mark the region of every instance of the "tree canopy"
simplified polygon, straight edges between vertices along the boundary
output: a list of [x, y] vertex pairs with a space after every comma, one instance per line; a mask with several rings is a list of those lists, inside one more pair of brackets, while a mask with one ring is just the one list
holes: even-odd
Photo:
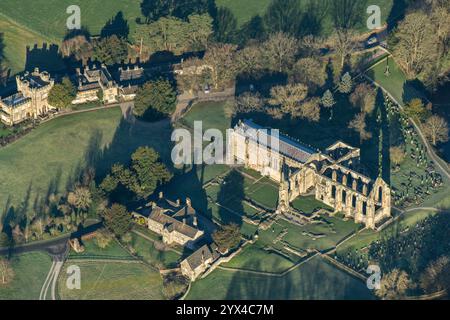
[[120, 186], [133, 193], [137, 199], [144, 199], [151, 195], [156, 189], [160, 185], [169, 181], [172, 177], [172, 175], [167, 168], [160, 160], [159, 154], [153, 149], [148, 147], [140, 147], [132, 154], [130, 166], [126, 167], [120, 164], [117, 164], [112, 167], [110, 174], [106, 176], [100, 186], [105, 192], [111, 194]]
[[76, 88], [68, 77], [64, 77], [61, 83], [55, 84], [50, 91], [48, 99], [49, 104], [59, 109], [63, 109], [68, 107], [75, 98], [77, 92]]
[[137, 92], [135, 100], [135, 107], [132, 109], [135, 115], [146, 120], [152, 121], [161, 119], [168, 116], [175, 111], [177, 96], [172, 84], [167, 80], [159, 79], [158, 80], [147, 82]]
[[131, 229], [131, 225], [132, 221], [131, 216], [127, 210], [125, 206], [118, 204], [114, 204], [110, 207], [105, 209], [102, 214], [106, 226], [112, 233], [118, 237], [120, 237], [124, 235]]

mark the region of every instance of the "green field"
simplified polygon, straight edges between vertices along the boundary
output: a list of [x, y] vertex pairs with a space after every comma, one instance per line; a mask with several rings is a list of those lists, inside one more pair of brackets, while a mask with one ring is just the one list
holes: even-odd
[[[234, 0], [216, 0], [217, 6], [221, 6], [229, 8], [232, 11], [236, 18], [239, 26], [249, 21], [253, 17], [257, 15], [264, 16], [272, 0], [248, 0], [244, 1]], [[369, 4], [379, 6], [381, 10], [381, 19], [383, 24], [387, 19], [391, 12], [393, 0], [373, 0]], [[323, 22], [323, 30], [325, 34], [329, 34], [333, 29], [331, 19], [330, 8], [329, 11]], [[307, 7], [308, 1], [306, 0], [298, 0], [301, 4], [302, 7], [305, 12], [309, 11]], [[368, 32], [367, 28], [362, 28], [361, 32]], [[368, 16], [365, 11], [360, 14], [368, 17]]]
[[[282, 277], [276, 277], [223, 270], [217, 269], [205, 278], [197, 281], [193, 284], [187, 298], [191, 300], [207, 299], [212, 300], [229, 299], [234, 300], [257, 299], [265, 300], [272, 299], [278, 300], [289, 299], [293, 300], [308, 299], [373, 299], [373, 296], [364, 283], [333, 267], [319, 257], [316, 257], [290, 272]], [[259, 262], [263, 264], [264, 260]]]
[[190, 109], [188, 113], [184, 115], [183, 120], [182, 118], [181, 123], [191, 128], [194, 128], [194, 121], [202, 121], [202, 126], [203, 130], [212, 129], [218, 129], [225, 133], [225, 130], [230, 128], [231, 124], [231, 119], [225, 115], [225, 107], [228, 102], [203, 102], [195, 105]]
[[[128, 161], [131, 154], [138, 146], [147, 145], [154, 148], [167, 158], [171, 152], [166, 142], [170, 140], [171, 128], [167, 123], [155, 124], [148, 126], [132, 125], [122, 120], [120, 108], [114, 108], [62, 117], [43, 124], [26, 136], [14, 143], [0, 149], [0, 206], [3, 210], [7, 206], [20, 204], [26, 197], [32, 203], [39, 197], [44, 197], [48, 194], [66, 191], [66, 185], [73, 181], [73, 178], [87, 162], [96, 168], [98, 175], [104, 174], [113, 163]], [[27, 190], [32, 191], [28, 194]]]
[[71, 290], [67, 288], [66, 284], [67, 280], [67, 268], [71, 265], [70, 260], [64, 266], [58, 280], [58, 291], [60, 299], [65, 300], [159, 300], [163, 299], [162, 291], [162, 280], [159, 272], [150, 269], [142, 263], [126, 263], [110, 262], [90, 261], [82, 262], [77, 261], [76, 265], [80, 266], [81, 276], [81, 290], [75, 289]]
[[[342, 240], [354, 232], [358, 230], [361, 226], [349, 221], [344, 221], [338, 217], [324, 217], [318, 222], [303, 226], [298, 226], [279, 218], [269, 229], [264, 231], [260, 230], [258, 239], [255, 243], [248, 246], [230, 262], [223, 265], [227, 267], [258, 271], [277, 273], [285, 271], [301, 260], [313, 250], [327, 250], [333, 248]], [[303, 258], [298, 255], [293, 253], [292, 249], [303, 255]]]
[[[12, 74], [23, 71], [25, 67], [26, 55], [26, 47], [28, 46], [33, 47], [35, 43], [40, 45], [41, 47], [44, 42], [50, 43], [50, 39], [14, 22], [3, 15], [3, 10], [0, 8], [0, 33], [3, 33], [5, 47], [3, 52], [5, 57], [4, 65], [5, 65], [11, 68]], [[3, 4], [3, 1], [0, 6]]]
[[316, 200], [314, 196], [305, 196], [303, 197], [299, 197], [295, 199], [292, 203], [292, 206], [296, 209], [302, 212], [307, 214], [311, 214], [317, 210], [320, 209], [331, 209], [330, 207], [321, 202], [317, 200]]
[[263, 16], [271, 2], [271, 0], [248, 0], [244, 1], [234, 0], [216, 0], [216, 5], [219, 7], [225, 7], [230, 9], [233, 13], [238, 21], [238, 25], [241, 25], [248, 21], [253, 17], [257, 15]]
[[0, 3], [0, 12], [18, 23], [47, 37], [53, 40], [57, 43], [62, 40], [67, 31], [66, 22], [70, 15], [66, 13], [67, 8], [72, 5], [79, 5], [81, 12], [81, 22], [82, 26], [87, 27], [91, 34], [98, 35], [108, 20], [114, 17], [118, 12], [122, 11], [130, 26], [130, 33], [136, 24], [135, 19], [141, 15], [140, 10], [140, 6], [141, 0], [108, 0], [107, 6], [103, 0], [21, 0], [20, 5], [14, 0], [2, 0]]
[[82, 26], [87, 28], [93, 35], [98, 35], [108, 20], [114, 17], [118, 12], [122, 11], [130, 27], [130, 34], [133, 32], [136, 24], [136, 18], [140, 16], [140, 0], [109, 0], [106, 7], [103, 0], [21, 0], [19, 6], [16, 0], [2, 0], [0, 3], [0, 32], [4, 33], [5, 51], [6, 65], [12, 69], [12, 74], [23, 71], [25, 67], [26, 57], [26, 45], [32, 47], [37, 44], [40, 49], [43, 43], [60, 45], [67, 31], [66, 22], [69, 15], [65, 10], [71, 5], [79, 5], [81, 12], [81, 22]]
[[[402, 105], [409, 102], [411, 99], [419, 97], [423, 98], [424, 96], [408, 82], [405, 75], [399, 66], [395, 62], [391, 56], [386, 63], [386, 59], [367, 71], [367, 75], [376, 82], [384, 88]], [[389, 68], [390, 72], [388, 76], [385, 74], [387, 63], [389, 64]]]
[[33, 252], [12, 256], [11, 264], [15, 274], [13, 281], [5, 287], [0, 285], [0, 300], [35, 300], [39, 299], [40, 292], [51, 266], [51, 259], [47, 254], [39, 252]]
[[166, 268], [177, 267], [177, 262], [181, 260], [181, 255], [172, 250], [162, 251], [158, 250], [155, 246], [154, 243], [140, 236], [133, 233], [132, 236], [132, 242], [131, 244], [138, 255], [145, 261], [151, 264], [151, 265]]
[[76, 253], [75, 251], [71, 250], [69, 257], [69, 259], [102, 259], [127, 260], [133, 258], [129, 253], [120, 246], [116, 240], [112, 240], [109, 245], [105, 248], [101, 248], [97, 246], [95, 240], [84, 241], [83, 244], [85, 248], [84, 252], [80, 253]]
[[250, 245], [245, 247], [241, 253], [228, 263], [224, 264], [225, 267], [249, 270], [275, 273], [279, 273], [283, 272], [292, 267], [295, 263], [299, 261], [299, 257], [296, 260], [294, 256], [292, 260], [276, 252], [271, 252], [264, 250], [264, 248], [258, 245]]

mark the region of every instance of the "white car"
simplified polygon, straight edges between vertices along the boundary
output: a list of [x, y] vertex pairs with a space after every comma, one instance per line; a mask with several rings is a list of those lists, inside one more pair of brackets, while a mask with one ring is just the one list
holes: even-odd
[[372, 45], [378, 42], [378, 38], [375, 36], [370, 37], [367, 41], [367, 45]]

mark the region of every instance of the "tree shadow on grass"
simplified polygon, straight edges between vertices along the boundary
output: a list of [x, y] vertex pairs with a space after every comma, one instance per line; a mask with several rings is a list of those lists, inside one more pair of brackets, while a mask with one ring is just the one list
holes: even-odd
[[101, 32], [101, 37], [104, 38], [109, 37], [113, 35], [127, 39], [129, 35], [129, 26], [128, 22], [124, 17], [123, 11], [119, 11], [113, 18], [108, 21], [102, 29]]
[[[245, 299], [270, 300], [287, 300], [310, 299], [314, 300], [327, 299], [371, 299], [372, 297], [365, 284], [359, 281], [328, 264], [323, 260], [315, 257], [314, 259], [293, 270], [282, 277], [276, 277], [265, 275], [257, 275], [241, 273], [235, 273], [228, 287], [228, 291], [226, 295], [226, 299], [233, 300]], [[258, 263], [262, 265], [264, 261]]]
[[406, 10], [408, 6], [408, 2], [412, 2], [409, 0], [394, 0], [393, 3], [390, 13], [387, 19], [388, 29], [388, 31], [394, 30], [397, 26], [399, 21], [403, 20], [405, 16]]
[[31, 48], [27, 46], [26, 53], [26, 57], [25, 70], [31, 72], [36, 68], [38, 68], [42, 71], [46, 71], [52, 73], [65, 73], [66, 67], [64, 60], [60, 54], [58, 45], [52, 44], [48, 47], [47, 43], [43, 43], [42, 48], [39, 48], [37, 44], [36, 44]]
[[219, 210], [219, 216], [221, 221], [226, 224], [234, 223], [240, 226], [244, 223], [242, 217], [245, 214], [244, 209], [243, 202], [245, 198], [244, 185], [244, 179], [241, 173], [236, 170], [232, 170], [224, 179], [217, 197], [217, 201], [220, 205]]
[[161, 188], [165, 195], [170, 199], [179, 199], [183, 201], [187, 198], [191, 199], [192, 205], [199, 213], [211, 220], [212, 218], [212, 211], [208, 203], [207, 192], [203, 189], [205, 164], [200, 165], [195, 165], [191, 167], [184, 167], [180, 173], [175, 175], [171, 182]]
[[103, 138], [100, 130], [95, 130], [90, 139], [89, 145], [85, 153], [85, 159], [86, 165], [95, 169], [96, 173], [96, 181], [99, 182], [108, 174], [112, 166], [117, 163], [128, 165], [131, 159], [131, 155], [141, 146], [147, 146], [152, 148], [160, 154], [161, 158], [170, 169], [172, 166], [170, 162], [171, 144], [171, 134], [172, 128], [169, 121], [164, 121], [152, 124], [142, 123], [138, 121], [133, 123], [122, 118], [117, 127], [112, 140], [107, 146], [103, 147], [102, 143]]

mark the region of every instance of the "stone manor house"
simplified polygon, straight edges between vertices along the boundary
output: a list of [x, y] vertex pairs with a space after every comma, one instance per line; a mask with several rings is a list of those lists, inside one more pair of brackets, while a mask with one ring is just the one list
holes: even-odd
[[132, 214], [137, 219], [143, 218], [149, 229], [162, 237], [163, 242], [169, 245], [176, 244], [190, 248], [195, 248], [194, 244], [204, 235], [204, 231], [199, 229], [198, 222], [198, 218], [196, 210], [192, 206], [191, 201], [188, 197], [183, 205], [179, 199], [175, 202], [165, 198], [161, 191], [157, 200], [150, 203]]
[[[347, 218], [351, 218], [357, 223], [361, 223], [374, 230], [381, 222], [391, 216], [391, 191], [389, 186], [380, 176], [374, 181], [358, 171], [360, 167], [360, 150], [339, 141], [330, 146], [323, 152], [317, 151], [283, 135], [274, 136], [270, 129], [266, 130], [250, 120], [239, 121], [235, 127], [230, 140], [231, 156], [240, 163], [263, 174], [280, 183], [279, 198], [277, 213], [285, 215], [292, 220], [296, 220], [295, 215], [289, 204], [300, 195], [314, 195], [316, 199], [333, 208], [335, 212], [343, 212]], [[271, 139], [277, 139], [278, 150], [271, 149]]]
[[[77, 86], [77, 95], [71, 104], [81, 104], [96, 101], [102, 99], [104, 103], [108, 104], [134, 100], [137, 90], [146, 80], [146, 76], [143, 68], [139, 66], [135, 65], [118, 68], [111, 73], [105, 65], [91, 67], [88, 65], [83, 70], [77, 69], [76, 74], [71, 77], [72, 82]], [[16, 77], [17, 89], [17, 93], [2, 99], [0, 96], [0, 120], [5, 124], [10, 126], [18, 124], [29, 119], [36, 119], [45, 117], [50, 111], [57, 111], [48, 103], [48, 95], [55, 82], [47, 72], [40, 72], [37, 67], [32, 73], [26, 72], [22, 75]]]

